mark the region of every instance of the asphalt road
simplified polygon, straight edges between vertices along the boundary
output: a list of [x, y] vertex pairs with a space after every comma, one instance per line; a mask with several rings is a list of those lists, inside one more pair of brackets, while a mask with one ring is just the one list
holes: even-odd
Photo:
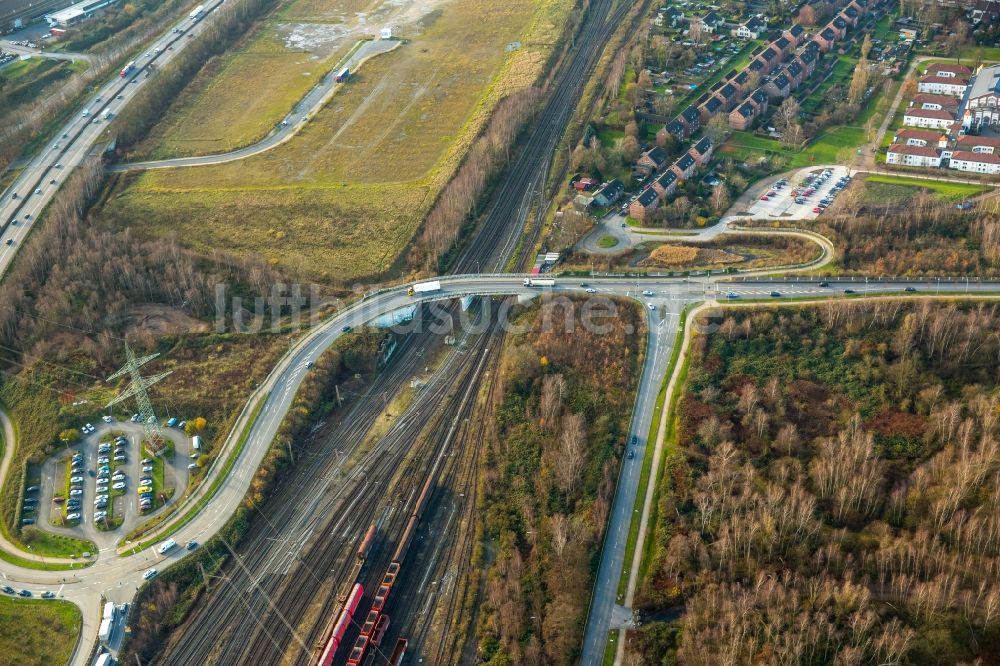
[[[149, 63], [161, 68], [183, 50], [200, 23], [209, 20], [210, 13], [222, 5], [223, 0], [213, 0], [205, 4], [206, 15], [194, 22], [186, 17], [147, 46], [147, 51], [136, 59], [136, 71], [126, 78], [116, 75], [103, 85], [93, 97], [56, 133], [55, 137], [38, 151], [0, 198], [0, 279], [5, 274], [35, 221], [54, 196], [72, 169], [82, 164], [102, 134], [108, 122], [104, 115], [107, 110], [116, 115], [154, 75], [147, 76]], [[90, 111], [86, 117], [82, 116], [84, 109]]]
[[[191, 540], [204, 542], [216, 533], [237, 507], [307, 371], [308, 362], [313, 361], [343, 333], [343, 326], [357, 327], [404, 306], [472, 295], [494, 296], [509, 295], [532, 296], [542, 293], [583, 293], [580, 279], [559, 278], [551, 288], [524, 287], [522, 275], [464, 275], [441, 278], [441, 290], [418, 298], [407, 295], [405, 286], [372, 293], [321, 325], [300, 341], [270, 374], [262, 388], [265, 402], [238, 461], [211, 502], [190, 522], [171, 536], [181, 543]], [[648, 431], [652, 403], [662, 380], [662, 372], [656, 372], [669, 357], [668, 351], [676, 335], [677, 318], [674, 314], [685, 304], [719, 296], [723, 301], [730, 290], [736, 299], [763, 298], [777, 303], [781, 298], [822, 297], [845, 298], [844, 289], [850, 288], [858, 294], [902, 294], [906, 286], [918, 289], [917, 294], [956, 294], [983, 295], [1000, 293], [1000, 282], [923, 282], [831, 281], [828, 288], [819, 287], [816, 281], [754, 281], [720, 286], [710, 279], [656, 279], [587, 278], [586, 283], [600, 295], [628, 296], [655, 305], [650, 311], [650, 352], [640, 386], [632, 431], [641, 435]], [[84, 607], [87, 620], [97, 612], [100, 594], [118, 603], [128, 602], [143, 581], [142, 574], [152, 566], [161, 571], [186, 555], [182, 548], [161, 557], [152, 546], [126, 558], [103, 552], [88, 569], [54, 572], [29, 569], [4, 562], [0, 563], [0, 574], [10, 585], [38, 592], [51, 589]], [[643, 456], [637, 451], [635, 458], [626, 460], [611, 516], [584, 649], [584, 664], [599, 663], [614, 609], [614, 599], [637, 485]], [[96, 635], [96, 623], [85, 621], [83, 645], [91, 645]], [[219, 474], [222, 464], [215, 464], [201, 489], [209, 487], [212, 473]], [[772, 290], [783, 294], [779, 299], [770, 297]], [[642, 296], [641, 290], [651, 290], [654, 296]]]

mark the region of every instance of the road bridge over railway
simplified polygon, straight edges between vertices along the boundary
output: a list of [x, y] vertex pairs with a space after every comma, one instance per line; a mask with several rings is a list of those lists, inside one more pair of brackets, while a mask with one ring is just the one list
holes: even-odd
[[[169, 536], [182, 543], [189, 540], [205, 542], [218, 532], [238, 507], [312, 363], [343, 334], [403, 307], [467, 297], [502, 297], [535, 298], [541, 294], [638, 300], [648, 315], [647, 352], [630, 431], [639, 437], [637, 456], [623, 462], [593, 598], [583, 655], [585, 665], [601, 662], [616, 603], [616, 594], [644, 456], [652, 450], [645, 441], [659, 390], [677, 339], [684, 307], [699, 302], [742, 302], [759, 299], [772, 303], [803, 300], [858, 299], [889, 296], [991, 298], [1000, 296], [1000, 282], [962, 280], [906, 281], [854, 279], [846, 280], [764, 280], [720, 281], [720, 277], [554, 277], [543, 286], [531, 286], [524, 274], [471, 274], [438, 278], [439, 287], [430, 292], [413, 292], [410, 284], [369, 292], [314, 327], [293, 346], [253, 394], [204, 481], [168, 522], [140, 544], [126, 544], [100, 553], [88, 568], [69, 570], [42, 570], [0, 561], [0, 574], [8, 585], [37, 592], [52, 590], [84, 609], [84, 627], [74, 664], [83, 664], [96, 638], [101, 596], [120, 603], [130, 600], [143, 581], [142, 574], [152, 566], [161, 571], [188, 555], [182, 548], [161, 556], [154, 545]], [[248, 436], [237, 454], [237, 443], [246, 428]], [[6, 446], [5, 457], [13, 454], [14, 446]], [[224, 462], [235, 454], [231, 468]]]

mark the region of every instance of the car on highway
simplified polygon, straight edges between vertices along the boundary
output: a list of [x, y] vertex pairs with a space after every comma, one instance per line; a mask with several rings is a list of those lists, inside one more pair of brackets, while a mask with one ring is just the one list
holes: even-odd
[[734, 292], [729, 292], [726, 294], [726, 298], [730, 299], [734, 299], [739, 298], [739, 294], [738, 294]]
[[34, 194], [38, 195], [42, 194], [42, 190], [40, 188], [37, 188], [34, 190]]
[[904, 289], [905, 292], [915, 292], [918, 290], [914, 287], [910, 286], [906, 287]]
[[25, 589], [23, 589], [17, 594], [20, 596], [25, 598], [29, 598], [33, 595], [32, 594], [29, 590]]
[[347, 333], [351, 332], [353, 329], [353, 327], [349, 325], [346, 325], [341, 328], [342, 332]]
[[49, 591], [45, 591], [40, 595], [44, 599], [54, 599], [56, 596], [55, 592]]
[[198, 547], [198, 543], [196, 541], [192, 540], [187, 542], [186, 547], [185, 545], [186, 550], [190, 551], [194, 550]]
[[149, 580], [155, 577], [159, 573], [155, 568], [151, 568], [144, 572], [143, 577], [145, 580]]
[[649, 290], [644, 290], [641, 295], [649, 297], [654, 296], [654, 292], [653, 292]]
[[634, 452], [633, 450], [629, 450], [628, 455], [628, 459], [633, 459], [634, 457]]
[[776, 291], [771, 291], [770, 294], [771, 297], [781, 297], [782, 294], [780, 292]]
[[12, 595], [16, 593], [15, 589], [9, 585], [6, 585], [1, 588], [4, 593]]
[[844, 292], [844, 294], [848, 294], [848, 295], [857, 293], [852, 289], [845, 289]]
[[585, 291], [586, 293], [591, 294], [596, 294], [597, 292], [597, 290], [593, 288], [587, 288]]

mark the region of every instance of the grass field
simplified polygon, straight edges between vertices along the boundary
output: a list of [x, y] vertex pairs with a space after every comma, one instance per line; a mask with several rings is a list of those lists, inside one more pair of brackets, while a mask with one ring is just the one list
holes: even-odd
[[838, 154], [845, 149], [857, 148], [865, 142], [865, 130], [859, 127], [843, 126], [825, 131], [807, 145], [803, 150], [797, 151], [784, 148], [778, 140], [754, 135], [749, 132], [734, 132], [722, 147], [722, 153], [740, 159], [746, 159], [752, 155], [774, 155], [788, 159], [787, 168], [805, 167], [814, 164], [826, 164], [838, 162]]
[[88, 65], [85, 61], [70, 62], [37, 57], [26, 60], [19, 60], [0, 69], [0, 112], [8, 112], [54, 90], [74, 73], [85, 70]]
[[69, 602], [56, 600], [33, 600], [17, 599], [1, 596], [0, 604], [0, 662], [22, 666], [46, 666], [69, 663], [81, 626], [81, 614], [78, 608]]
[[911, 177], [880, 175], [868, 175], [865, 180], [866, 185], [871, 186], [885, 185], [886, 189], [876, 189], [877, 197], [881, 199], [894, 198], [904, 199], [912, 194], [914, 189], [924, 189], [935, 193], [941, 198], [951, 200], [959, 200], [982, 193], [990, 188], [979, 185], [930, 180]]
[[[393, 268], [438, 192], [451, 175], [495, 103], [505, 93], [533, 83], [558, 32], [560, 18], [571, 3], [567, 0], [515, 0], [501, 4], [450, 0], [419, 22], [419, 28], [401, 48], [369, 61], [293, 140], [253, 158], [216, 166], [153, 171], [128, 179], [110, 198], [105, 211], [110, 221], [150, 237], [175, 232], [184, 244], [200, 251], [221, 250], [241, 255], [259, 254], [272, 264], [320, 279], [351, 279], [382, 274]], [[513, 41], [522, 41], [522, 48], [509, 50]]]

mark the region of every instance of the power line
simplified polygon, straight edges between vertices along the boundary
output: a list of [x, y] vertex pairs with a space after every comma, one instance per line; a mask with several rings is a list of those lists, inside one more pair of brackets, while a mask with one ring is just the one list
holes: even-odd
[[108, 382], [128, 374], [131, 380], [130, 384], [126, 390], [107, 404], [105, 408], [109, 408], [130, 398], [135, 398], [139, 414], [143, 424], [146, 441], [151, 448], [158, 453], [164, 439], [161, 428], [148, 395], [149, 388], [172, 373], [172, 371], [166, 371], [150, 377], [143, 377], [140, 372], [140, 367], [159, 356], [159, 352], [139, 358], [136, 357], [131, 347], [125, 342], [127, 361], [123, 367], [107, 378]]

